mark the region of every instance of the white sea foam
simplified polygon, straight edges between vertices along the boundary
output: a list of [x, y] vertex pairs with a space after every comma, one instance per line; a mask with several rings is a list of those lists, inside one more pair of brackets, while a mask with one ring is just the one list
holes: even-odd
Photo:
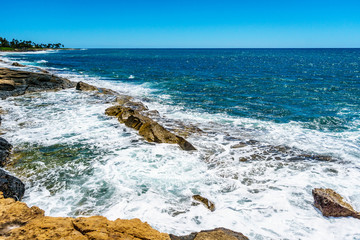
[[[39, 93], [0, 101], [1, 105], [8, 113], [4, 118], [2, 127], [6, 132], [4, 137], [20, 149], [39, 149], [36, 156], [46, 158], [45, 162], [35, 161], [33, 174], [27, 173], [27, 189], [24, 201], [30, 205], [36, 205], [44, 209], [51, 216], [76, 216], [100, 214], [112, 219], [121, 218], [139, 218], [161, 231], [178, 234], [183, 234], [216, 227], [226, 227], [243, 233], [253, 239], [360, 239], [357, 218], [324, 218], [313, 205], [311, 190], [316, 187], [332, 188], [342, 194], [356, 209], [360, 210], [360, 173], [358, 165], [360, 159], [359, 132], [353, 129], [347, 132], [333, 133], [307, 129], [295, 122], [281, 124], [253, 119], [232, 117], [224, 114], [211, 114], [197, 110], [187, 110], [182, 106], [173, 106], [170, 96], [152, 95], [153, 91], [146, 84], [138, 85], [109, 81], [59, 70], [51, 70], [75, 81], [83, 81], [103, 87], [109, 88], [143, 99], [150, 109], [156, 109], [169, 120], [179, 120], [199, 126], [206, 133], [192, 135], [188, 140], [199, 150], [195, 152], [184, 152], [175, 145], [147, 143], [133, 130], [104, 115], [104, 110], [111, 104], [93, 94], [78, 92], [72, 89], [53, 93]], [[312, 153], [329, 155], [341, 159], [337, 161], [291, 161], [283, 156], [279, 161], [273, 158], [266, 160], [238, 161], [242, 157], [256, 154], [268, 145], [284, 145]], [[201, 205], [192, 206], [192, 194], [201, 194], [214, 202], [217, 209], [211, 213]], [[59, 147], [70, 160], [65, 162], [47, 157], [47, 150]], [[264, 144], [236, 149], [230, 147], [244, 139], [255, 139]], [[76, 150], [79, 157], [72, 159], [72, 150]], [[172, 121], [163, 123], [171, 127]], [[51, 150], [53, 154], [57, 154], [57, 150]]]
[[47, 63], [49, 61], [43, 60], [40, 60], [36, 61], [36, 63]]

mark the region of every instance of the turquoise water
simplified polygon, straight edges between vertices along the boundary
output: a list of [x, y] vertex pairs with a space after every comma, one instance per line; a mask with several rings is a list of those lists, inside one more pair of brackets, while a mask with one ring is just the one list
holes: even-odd
[[[178, 234], [183, 234], [216, 227], [226, 227], [243, 233], [253, 239], [359, 239], [358, 220], [349, 218], [325, 218], [314, 208], [311, 190], [317, 187], [333, 188], [360, 211], [360, 49], [86, 49], [88, 50], [5, 54], [2, 59], [29, 65], [25, 70], [36, 71], [35, 66], [75, 81], [83, 81], [130, 95], [143, 102], [151, 109], [159, 110], [159, 122], [171, 130], [181, 129], [183, 125], [194, 125], [204, 132], [192, 134], [187, 138], [199, 151], [186, 153], [174, 145], [147, 143], [133, 130], [104, 115], [105, 109], [112, 105], [112, 99], [70, 89], [58, 92], [36, 93], [25, 96], [0, 100], [1, 107], [8, 112], [3, 121], [4, 137], [15, 145], [16, 164], [8, 169], [22, 178], [26, 184], [25, 202], [42, 208], [50, 216], [84, 216], [99, 214], [112, 219], [137, 217], [161, 231]], [[214, 202], [217, 209], [213, 212], [207, 211], [202, 205], [194, 206], [191, 199], [192, 194], [201, 194]]]

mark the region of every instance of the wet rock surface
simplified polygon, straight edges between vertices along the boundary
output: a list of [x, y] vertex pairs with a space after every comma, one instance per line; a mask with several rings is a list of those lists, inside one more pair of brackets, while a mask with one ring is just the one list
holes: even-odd
[[206, 198], [201, 196], [202, 195], [193, 195], [192, 198], [196, 201], [200, 202], [207, 208], [211, 211], [215, 211], [215, 204]]
[[177, 236], [170, 234], [170, 236], [171, 240], [248, 240], [248, 238], [242, 234], [225, 228], [216, 228], [212, 230], [207, 230], [199, 232], [192, 233], [188, 235], [182, 236]]
[[21, 200], [24, 194], [25, 190], [25, 186], [20, 179], [17, 178], [11, 175], [2, 169], [0, 169], [0, 191], [4, 193], [3, 194], [5, 198], [12, 198], [16, 200]]
[[43, 91], [53, 91], [58, 90], [75, 87], [75, 83], [70, 81], [70, 80], [53, 75], [45, 73], [38, 73], [16, 70], [5, 68], [0, 68], [0, 98], [4, 99], [10, 96], [17, 96], [22, 95], [27, 93]]
[[105, 112], [108, 116], [113, 116], [117, 117], [120, 123], [124, 123], [125, 125], [134, 129], [138, 130], [140, 135], [144, 137], [146, 141], [150, 142], [163, 143], [177, 144], [184, 150], [190, 151], [191, 150], [195, 150], [197, 149], [193, 146], [183, 138], [172, 133], [166, 129], [158, 123], [150, 118], [146, 116], [140, 111], [130, 107], [126, 107], [125, 104], [129, 105], [129, 100], [122, 105], [118, 105], [107, 108]]
[[5, 198], [0, 192], [0, 239], [85, 239], [83, 240], [92, 239], [152, 239], [165, 240], [170, 239], [169, 235], [164, 233], [159, 232], [146, 223], [142, 222], [138, 219], [124, 220], [118, 219], [114, 221], [110, 221], [104, 217], [99, 216], [74, 218], [66, 217], [52, 217], [44, 216], [44, 211], [35, 206], [29, 208], [26, 204], [14, 200], [10, 198]]
[[95, 91], [96, 93], [112, 95], [118, 95], [118, 93], [117, 92], [110, 89], [104, 88], [99, 88], [95, 86], [79, 81], [76, 85], [76, 90], [83, 91]]
[[315, 188], [312, 192], [314, 199], [314, 205], [321, 211], [324, 216], [329, 217], [352, 217], [360, 219], [360, 213], [355, 211], [351, 205], [350, 204], [343, 201], [343, 197], [339, 194], [334, 191], [335, 190], [329, 189]]
[[1, 167], [5, 166], [9, 158], [11, 150], [12, 150], [12, 145], [7, 141], [3, 138], [0, 137], [0, 167]]
[[280, 145], [273, 145], [265, 144], [261, 142], [255, 140], [251, 140], [235, 141], [236, 143], [230, 145], [230, 151], [234, 153], [239, 153], [243, 156], [238, 159], [241, 162], [261, 161], [278, 160], [285, 160], [289, 162], [304, 161], [324, 161], [328, 162], [338, 160], [330, 156], [324, 155], [310, 154], [298, 149]]

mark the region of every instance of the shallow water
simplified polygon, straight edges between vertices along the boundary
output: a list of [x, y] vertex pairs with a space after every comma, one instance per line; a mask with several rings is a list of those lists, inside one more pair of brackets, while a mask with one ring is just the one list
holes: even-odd
[[[8, 167], [26, 182], [25, 202], [42, 208], [50, 216], [84, 216], [100, 214], [112, 219], [138, 217], [158, 230], [179, 235], [220, 226], [239, 231], [253, 239], [360, 239], [358, 220], [350, 218], [324, 218], [312, 204], [311, 190], [316, 187], [332, 188], [341, 194], [356, 209], [360, 210], [360, 167], [359, 68], [360, 50], [135, 50], [93, 50], [29, 54], [15, 54], [2, 56], [7, 60], [43, 67], [75, 81], [81, 80], [103, 87], [107, 87], [140, 99], [151, 109], [157, 109], [163, 118], [161, 122], [170, 128], [178, 128], [177, 121], [197, 126], [205, 132], [191, 135], [188, 139], [199, 151], [186, 153], [174, 145], [146, 143], [137, 132], [118, 123], [115, 119], [104, 115], [105, 109], [111, 105], [111, 97], [105, 98], [71, 89], [57, 92], [39, 93], [1, 100], [1, 105], [8, 113], [4, 118], [2, 128], [7, 133], [3, 136], [15, 146], [15, 165]], [[192, 194], [201, 194], [215, 203], [217, 209], [212, 213], [201, 205], [193, 206], [191, 198]], [[330, 162], [327, 158], [315, 158], [320, 155], [331, 156]], [[233, 148], [240, 143], [241, 147]]]

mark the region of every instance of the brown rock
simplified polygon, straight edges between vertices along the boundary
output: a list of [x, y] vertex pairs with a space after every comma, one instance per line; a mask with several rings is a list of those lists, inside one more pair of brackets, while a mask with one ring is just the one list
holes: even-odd
[[194, 125], [183, 125], [185, 124], [179, 121], [174, 122], [178, 125], [176, 129], [174, 129], [174, 132], [180, 136], [184, 137], [188, 137], [192, 134], [202, 134], [203, 132], [200, 128]]
[[116, 98], [116, 102], [121, 105], [123, 105], [128, 102], [132, 100], [133, 98], [130, 96], [124, 95], [120, 95]]
[[41, 240], [50, 239], [73, 239], [86, 240], [90, 238], [85, 237], [81, 232], [77, 231], [74, 227], [72, 218], [52, 217], [38, 217], [30, 221], [25, 225], [21, 227], [13, 229], [7, 233], [8, 239], [16, 239], [20, 240], [31, 239], [37, 239]]
[[183, 138], [176, 135], [172, 133], [159, 124], [155, 121], [148, 117], [144, 115], [139, 111], [132, 108], [120, 105], [116, 105], [108, 108], [105, 110], [105, 114], [117, 117], [120, 123], [125, 123], [125, 125], [134, 129], [138, 130], [140, 135], [144, 137], [146, 141], [150, 142], [163, 143], [177, 144], [184, 150], [197, 150], [192, 145]]
[[27, 67], [24, 65], [17, 63], [19, 62], [14, 62], [13, 61], [12, 66], [21, 67]]
[[200, 202], [204, 204], [205, 207], [212, 211], [215, 211], [215, 204], [207, 199], [208, 198], [203, 197], [199, 195], [194, 195], [191, 197], [195, 200]]
[[216, 229], [203, 231], [197, 233], [193, 233], [189, 235], [183, 236], [177, 236], [170, 234], [170, 236], [171, 240], [248, 240], [248, 238], [241, 233], [237, 232], [224, 228], [214, 228]]
[[188, 151], [197, 150], [195, 147], [183, 138], [178, 136], [177, 139], [178, 137], [178, 142], [177, 142], [180, 147], [184, 150]]
[[247, 144], [245, 143], [241, 143], [233, 145], [229, 148], [234, 148], [232, 149], [239, 148], [243, 148], [247, 146]]
[[[3, 85], [4, 89], [6, 87], [7, 91], [0, 91], [0, 98], [4, 99], [5, 98], [11, 96], [17, 96], [32, 92], [49, 91], [54, 91], [68, 88], [75, 87], [75, 83], [74, 83], [67, 79], [55, 76], [50, 74], [30, 72], [10, 69], [6, 68], [0, 68], [0, 81], [7, 81], [9, 80], [14, 81]], [[3, 90], [0, 83], [0, 90]], [[12, 87], [8, 86], [12, 85]]]
[[44, 211], [36, 207], [29, 208], [25, 203], [17, 202], [12, 199], [4, 198], [0, 193], [0, 239], [14, 239], [18, 240], [27, 239], [37, 239], [42, 240], [49, 239], [53, 240], [62, 239], [77, 239], [81, 240], [96, 239], [126, 239], [131, 240], [139, 239], [170, 240], [169, 234], [161, 233], [154, 229], [148, 224], [140, 221], [139, 219], [110, 221], [104, 217], [99, 216], [74, 218], [52, 217], [44, 216]]
[[157, 239], [161, 240], [170, 239], [168, 235], [157, 231], [151, 228], [151, 226], [146, 223], [141, 222], [139, 219], [124, 220], [118, 219], [114, 221], [108, 221], [105, 217], [97, 216], [86, 218], [78, 218], [72, 222], [76, 229], [89, 239]]
[[81, 82], [78, 82], [76, 86], [76, 90], [85, 91], [98, 91], [98, 88], [94, 86], [80, 81]]
[[329, 217], [329, 216], [336, 217], [347, 217], [349, 216], [360, 219], [360, 213], [355, 211], [351, 205], [343, 201], [343, 200], [342, 196], [335, 192], [335, 191], [331, 189], [327, 189], [315, 188], [317, 189], [313, 189], [312, 193], [314, 198], [314, 205], [321, 211], [324, 216]]
[[104, 88], [99, 88], [95, 86], [79, 81], [76, 85], [76, 90], [85, 91], [96, 91], [98, 93], [110, 95], [118, 95], [118, 93], [110, 89]]
[[5, 91], [11, 91], [15, 89], [15, 82], [12, 80], [7, 80], [5, 79], [1, 80], [0, 78], [0, 90]]
[[34, 206], [30, 208], [24, 203], [15, 200], [11, 198], [4, 198], [2, 192], [0, 192], [0, 229], [3, 229], [3, 232], [0, 232], [0, 236], [7, 230], [4, 230], [12, 227], [16, 225], [21, 226], [25, 224], [31, 220], [35, 218], [44, 216], [44, 211]]

